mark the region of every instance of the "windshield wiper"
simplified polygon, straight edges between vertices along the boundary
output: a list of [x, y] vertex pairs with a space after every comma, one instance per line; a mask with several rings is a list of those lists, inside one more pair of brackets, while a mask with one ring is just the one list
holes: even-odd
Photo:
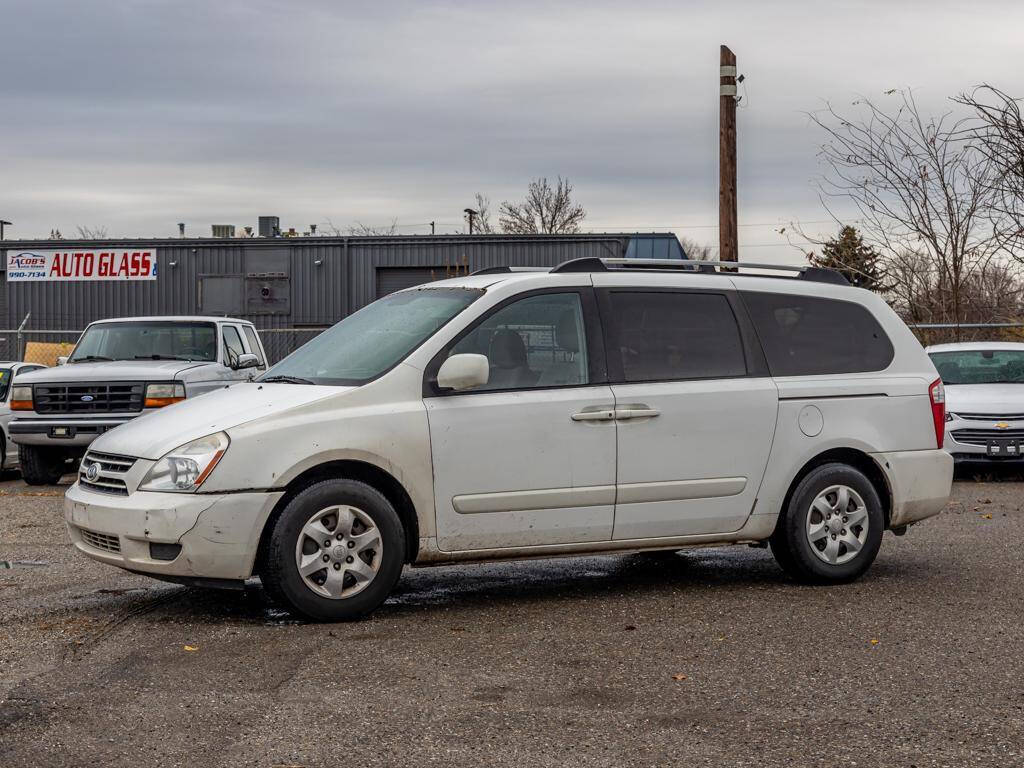
[[132, 358], [136, 360], [174, 360], [191, 361], [193, 358], [178, 356], [172, 356], [156, 354], [150, 355], [137, 355]]
[[79, 357], [70, 360], [71, 363], [85, 362], [92, 361], [112, 361], [114, 359], [106, 356], [96, 355], [87, 355]]
[[315, 382], [304, 378], [285, 375], [275, 375], [259, 379], [256, 383], [278, 382], [285, 383], [311, 385], [315, 385]]

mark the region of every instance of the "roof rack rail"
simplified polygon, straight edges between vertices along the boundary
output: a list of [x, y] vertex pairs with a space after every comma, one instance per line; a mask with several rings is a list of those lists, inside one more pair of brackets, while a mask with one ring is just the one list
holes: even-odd
[[671, 259], [636, 259], [585, 257], [563, 262], [551, 269], [551, 273], [588, 272], [613, 271], [608, 267], [636, 271], [650, 270], [661, 271], [681, 271], [718, 274], [723, 273], [733, 276], [759, 276], [748, 273], [733, 272], [738, 268], [791, 272], [797, 273], [794, 278], [809, 281], [849, 286], [849, 282], [843, 274], [833, 269], [804, 265], [796, 265]]
[[516, 267], [505, 265], [482, 268], [471, 272], [470, 275], [504, 274], [520, 272], [540, 272], [549, 271], [548, 267]]

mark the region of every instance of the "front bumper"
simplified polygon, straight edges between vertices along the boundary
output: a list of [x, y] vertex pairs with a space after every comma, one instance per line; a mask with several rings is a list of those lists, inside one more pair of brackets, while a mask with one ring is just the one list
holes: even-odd
[[79, 419], [64, 417], [13, 418], [8, 427], [12, 439], [16, 444], [23, 445], [61, 447], [86, 447], [101, 434], [125, 423], [140, 414], [132, 414], [132, 417], [98, 418]]
[[[65, 494], [65, 518], [73, 545], [83, 554], [95, 560], [130, 570], [173, 579], [220, 580], [243, 580], [252, 575], [259, 541], [264, 525], [283, 492], [245, 492], [221, 494], [199, 494], [140, 492], [119, 496], [85, 490], [77, 482]], [[181, 552], [171, 561], [155, 559], [150, 548], [151, 544], [180, 544]]]
[[886, 476], [892, 498], [890, 528], [898, 528], [937, 514], [944, 509], [949, 499], [952, 485], [954, 464], [952, 456], [943, 449], [891, 452], [872, 454]]

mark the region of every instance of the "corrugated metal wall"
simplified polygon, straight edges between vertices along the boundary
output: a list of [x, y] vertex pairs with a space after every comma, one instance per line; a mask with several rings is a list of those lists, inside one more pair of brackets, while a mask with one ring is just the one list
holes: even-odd
[[[275, 314], [243, 311], [238, 313], [262, 328], [329, 325], [377, 298], [377, 269], [388, 267], [427, 267], [452, 276], [491, 266], [551, 266], [574, 257], [622, 257], [631, 236], [624, 234], [568, 236], [456, 236], [361, 238], [317, 238], [258, 240], [153, 240], [106, 243], [105, 247], [142, 247], [158, 249], [158, 278], [154, 281], [122, 282], [18, 282], [5, 285], [0, 303], [0, 326], [15, 329], [30, 311], [29, 330], [63, 329], [76, 330], [97, 319], [141, 315], [202, 314], [201, 293], [202, 276], [236, 276], [244, 282], [247, 265], [263, 265], [269, 249], [287, 249], [287, 258], [282, 263], [287, 279], [274, 284], [288, 286], [287, 312]], [[62, 241], [2, 242], [3, 249], [96, 249], [105, 244]], [[0, 265], [6, 265], [6, 252], [1, 252]]]

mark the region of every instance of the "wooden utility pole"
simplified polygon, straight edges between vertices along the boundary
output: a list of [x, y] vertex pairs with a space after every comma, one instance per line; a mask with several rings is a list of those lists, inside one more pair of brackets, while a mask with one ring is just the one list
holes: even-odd
[[726, 45], [720, 47], [720, 141], [719, 164], [720, 178], [719, 201], [719, 260], [724, 261], [738, 261], [737, 188], [736, 157], [736, 109], [737, 81], [736, 56]]

